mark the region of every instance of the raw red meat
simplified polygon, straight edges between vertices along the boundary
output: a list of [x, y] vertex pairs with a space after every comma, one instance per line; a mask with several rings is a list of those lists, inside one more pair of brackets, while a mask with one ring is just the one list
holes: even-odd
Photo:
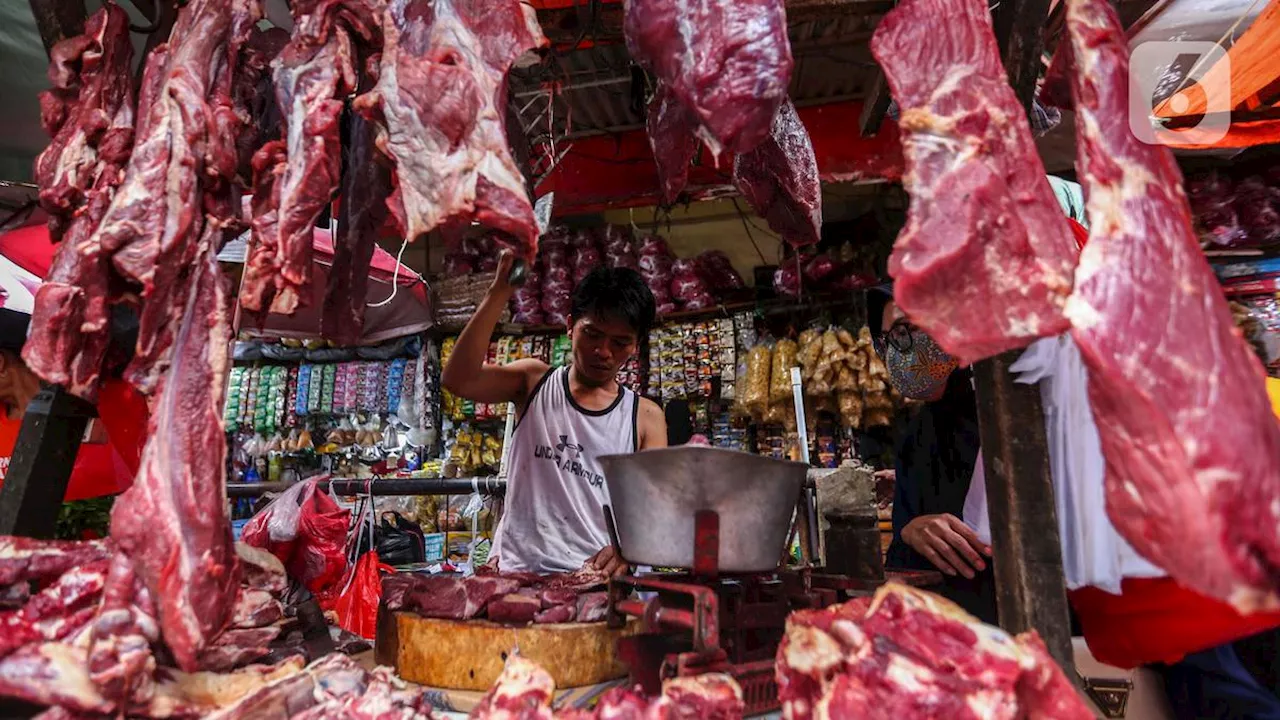
[[391, 172], [375, 149], [376, 128], [372, 122], [358, 115], [351, 115], [350, 120], [350, 137], [347, 151], [346, 174], [343, 184], [334, 249], [335, 253], [325, 292], [321, 324], [322, 334], [344, 345], [356, 345], [363, 330], [369, 266], [388, 212], [386, 201], [392, 191]]
[[236, 222], [234, 181], [238, 170], [239, 120], [231, 99], [231, 76], [261, 11], [255, 0], [227, 2], [195, 0], [181, 10], [167, 46], [148, 57], [139, 104], [150, 109], [140, 123], [135, 148], [121, 186], [95, 235], [123, 278], [140, 284], [146, 301], [141, 312], [136, 350], [125, 376], [146, 395], [155, 393], [170, 362], [175, 331], [196, 266], [197, 247], [207, 240], [220, 248], [223, 228]]
[[978, 0], [906, 0], [883, 18], [870, 43], [898, 104], [907, 168], [904, 183], [911, 196], [907, 224], [899, 235], [888, 268], [895, 281], [894, 297], [911, 319], [964, 365], [1027, 344], [1032, 340], [1067, 330], [1062, 310], [1071, 287], [1076, 252], [1069, 225], [1049, 185], [1025, 115], [1007, 81], [992, 28], [988, 5]]
[[699, 144], [696, 134], [698, 127], [698, 119], [664, 83], [659, 82], [648, 108], [646, 126], [661, 187], [663, 204], [674, 205], [687, 184], [689, 167], [698, 154]]
[[542, 605], [538, 598], [516, 593], [505, 595], [492, 600], [488, 605], [486, 615], [489, 620], [500, 623], [509, 624], [526, 624], [534, 621], [535, 617], [543, 610]]
[[1081, 256], [1067, 310], [1075, 340], [1089, 369], [1089, 393], [1105, 456], [1108, 511], [1118, 530], [1137, 550], [1187, 588], [1231, 603], [1242, 612], [1276, 608], [1280, 601], [1280, 427], [1267, 400], [1260, 361], [1242, 339], [1215, 278], [1197, 244], [1177, 165], [1169, 149], [1141, 142], [1128, 130], [1129, 51], [1115, 11], [1102, 0], [1069, 0], [1066, 18], [1077, 68], [1073, 78], [1078, 134], [1078, 169], [1088, 202], [1090, 237]]
[[599, 622], [605, 619], [608, 606], [608, 592], [591, 592], [579, 595], [576, 616], [576, 621], [582, 623]]
[[111, 551], [106, 541], [72, 541], [42, 540], [11, 536], [0, 536], [0, 586], [7, 586], [23, 581], [44, 582], [58, 577], [72, 568], [96, 562], [110, 556]]
[[93, 234], [110, 203], [133, 142], [134, 107], [131, 68], [132, 52], [126, 12], [109, 3], [87, 20], [85, 34], [62, 41], [52, 49], [49, 73], [52, 89], [41, 94], [42, 120], [53, 141], [37, 159], [35, 173], [40, 190], [40, 204], [49, 214], [50, 234], [61, 242], [45, 281], [37, 291], [28, 340], [23, 347], [23, 357], [28, 366], [45, 381], [62, 385], [73, 394], [92, 400], [96, 395], [100, 367], [109, 342], [109, 262]]
[[146, 112], [139, 120], [135, 145], [123, 181], [95, 237], [106, 252], [114, 253], [113, 262], [120, 275], [149, 289], [161, 284], [154, 279], [158, 253], [191, 244], [200, 231], [201, 175], [206, 161], [205, 147], [212, 131], [208, 122], [214, 111], [210, 105], [215, 69], [222, 66], [232, 30], [233, 10], [244, 10], [242, 2], [230, 3], [223, 0], [196, 0], [182, 8], [167, 44], [148, 58], [139, 104]]
[[565, 604], [549, 608], [536, 614], [534, 618], [535, 623], [543, 624], [564, 623], [572, 622], [575, 618], [576, 612], [576, 601]]
[[790, 719], [858, 717], [903, 720], [939, 717], [980, 720], [996, 718], [1086, 719], [1093, 715], [1034, 634], [1012, 638], [997, 628], [982, 624], [948, 601], [915, 589], [891, 583], [880, 590], [869, 604], [865, 599], [818, 611], [801, 611], [790, 615], [777, 658], [777, 675], [784, 716]]
[[[58, 640], [83, 627], [93, 616], [93, 605], [101, 595], [107, 576], [107, 561], [102, 560], [68, 571], [56, 581], [29, 599], [21, 609], [0, 613], [0, 658], [27, 644], [42, 640]], [[86, 616], [79, 612], [87, 607], [91, 610]]]
[[506, 72], [524, 52], [546, 45], [533, 8], [516, 0], [395, 0], [384, 15], [384, 43], [379, 80], [375, 89], [357, 99], [355, 107], [380, 124], [378, 147], [394, 161], [397, 187], [388, 204], [408, 239], [415, 240], [438, 227], [451, 232], [468, 226], [473, 221], [511, 236], [531, 263], [535, 259], [538, 230], [524, 179], [511, 156], [506, 133]]
[[466, 619], [478, 617], [492, 599], [517, 592], [521, 584], [518, 580], [499, 577], [464, 577], [436, 575], [438, 576], [415, 576], [412, 587], [405, 593], [404, 606], [426, 617], [453, 619]]
[[111, 537], [129, 556], [157, 604], [163, 637], [181, 668], [195, 670], [200, 651], [228, 624], [237, 595], [239, 582], [237, 562], [226, 512], [224, 463], [208, 461], [226, 455], [226, 439], [222, 422], [226, 378], [229, 370], [230, 328], [226, 292], [209, 232], [203, 235], [173, 334], [172, 365], [154, 401], [138, 476], [133, 486], [116, 501], [112, 512]]
[[821, 187], [815, 154], [808, 134], [790, 101], [785, 100], [774, 115], [770, 135], [752, 149], [735, 157], [733, 175], [735, 185], [758, 215], [766, 220], [770, 228], [793, 246], [809, 245], [819, 242], [822, 222]]
[[[624, 30], [629, 54], [649, 69], [692, 114], [700, 126], [696, 132], [714, 154], [747, 152], [768, 138], [775, 114], [787, 95], [793, 63], [787, 32], [786, 14], [783, 0], [629, 0], [625, 6]], [[651, 142], [668, 142], [651, 137]]]
[[662, 697], [647, 699], [635, 689], [615, 688], [604, 694], [593, 711], [568, 708], [552, 711], [550, 706], [555, 693], [554, 681], [548, 673], [535, 663], [518, 655], [509, 658], [502, 674], [469, 716], [471, 720], [691, 720], [702, 718], [709, 720], [741, 720], [745, 709], [742, 690], [729, 675], [713, 673], [671, 679], [664, 683]]
[[[294, 27], [292, 36], [276, 63], [274, 74], [276, 97], [284, 119], [286, 159], [277, 182], [276, 222], [255, 224], [254, 244], [242, 288], [241, 304], [251, 312], [288, 314], [311, 301], [312, 252], [314, 223], [338, 189], [341, 166], [339, 123], [344, 104], [343, 98], [358, 87], [358, 51], [350, 27], [372, 39], [382, 5], [379, 1], [312, 0], [293, 4]], [[271, 238], [261, 234], [269, 229]]]
[[553, 717], [550, 706], [555, 690], [554, 681], [546, 671], [535, 663], [516, 654], [508, 659], [502, 674], [469, 715], [470, 720], [549, 720]]
[[154, 675], [156, 663], [150, 647], [160, 639], [155, 607], [145, 586], [135, 572], [131, 561], [122, 553], [116, 553], [112, 558], [103, 600], [94, 619], [86, 665], [90, 678], [103, 696], [117, 705], [141, 705], [154, 694]]

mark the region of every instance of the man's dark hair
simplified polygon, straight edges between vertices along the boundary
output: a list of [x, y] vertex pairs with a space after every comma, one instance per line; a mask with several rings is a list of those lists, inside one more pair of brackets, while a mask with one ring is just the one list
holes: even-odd
[[626, 268], [596, 267], [577, 285], [572, 296], [571, 315], [575, 320], [590, 317], [617, 319], [626, 322], [640, 337], [647, 334], [655, 319], [656, 311], [655, 299], [642, 277], [636, 271]]

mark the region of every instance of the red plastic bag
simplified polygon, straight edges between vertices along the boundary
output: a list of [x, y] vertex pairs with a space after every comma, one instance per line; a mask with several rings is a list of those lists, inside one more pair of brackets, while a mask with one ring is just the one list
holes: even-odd
[[322, 606], [332, 610], [338, 617], [338, 625], [347, 631], [370, 640], [374, 639], [376, 633], [377, 613], [381, 595], [381, 571], [394, 572], [392, 568], [381, 563], [375, 550], [362, 555], [356, 562], [348, 584], [330, 603], [322, 601]]
[[290, 576], [301, 582], [314, 594], [338, 584], [344, 578], [348, 564], [345, 549], [350, 514], [327, 495], [316, 490], [319, 477], [293, 485], [245, 525], [240, 539], [247, 544], [269, 551], [284, 564]]
[[285, 564], [289, 574], [301, 582], [313, 593], [318, 593], [339, 583], [345, 577], [348, 565], [345, 549], [350, 513], [338, 505], [329, 495], [315, 491], [314, 483], [309, 494], [302, 502], [297, 534], [291, 559]]

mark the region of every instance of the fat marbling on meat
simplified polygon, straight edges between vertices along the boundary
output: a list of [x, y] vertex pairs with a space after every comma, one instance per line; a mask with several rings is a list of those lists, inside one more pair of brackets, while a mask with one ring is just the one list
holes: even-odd
[[1176, 161], [1168, 148], [1141, 142], [1129, 129], [1129, 48], [1115, 11], [1103, 0], [1068, 0], [1066, 18], [1075, 68], [1071, 78], [1077, 122], [1077, 167], [1087, 200], [1090, 236], [1075, 273], [1075, 289], [1066, 307], [1074, 338], [1089, 371], [1089, 394], [1105, 457], [1107, 510], [1120, 533], [1140, 552], [1186, 587], [1230, 603], [1243, 612], [1280, 608], [1280, 427], [1266, 397], [1263, 367], [1237, 330], [1218, 283], [1200, 250]]
[[1008, 83], [993, 32], [988, 4], [980, 0], [906, 0], [882, 19], [871, 41], [872, 52], [885, 72], [894, 100], [898, 102], [907, 170], [903, 182], [911, 197], [907, 223], [896, 241], [888, 270], [895, 280], [894, 296], [907, 315], [964, 365], [1068, 329], [1062, 311], [1071, 288], [1076, 252], [1069, 225], [1050, 187], [1025, 114]]
[[395, 163], [396, 188], [388, 205], [408, 240], [415, 240], [436, 228], [454, 232], [475, 222], [513, 237], [527, 261], [535, 257], [538, 228], [523, 177], [508, 147], [505, 119], [507, 71], [522, 54], [546, 44], [533, 8], [516, 0], [391, 0], [384, 16], [383, 35], [384, 44], [377, 86], [357, 99], [355, 107], [379, 124], [378, 148]]

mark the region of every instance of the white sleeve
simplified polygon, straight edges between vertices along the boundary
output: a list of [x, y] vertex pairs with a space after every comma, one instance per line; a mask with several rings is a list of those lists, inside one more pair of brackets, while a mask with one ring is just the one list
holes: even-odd
[[981, 542], [990, 545], [991, 541], [990, 521], [987, 504], [987, 498], [985, 490], [985, 476], [982, 455], [979, 451], [975, 464], [969, 489], [966, 495], [961, 518], [975, 533]]

